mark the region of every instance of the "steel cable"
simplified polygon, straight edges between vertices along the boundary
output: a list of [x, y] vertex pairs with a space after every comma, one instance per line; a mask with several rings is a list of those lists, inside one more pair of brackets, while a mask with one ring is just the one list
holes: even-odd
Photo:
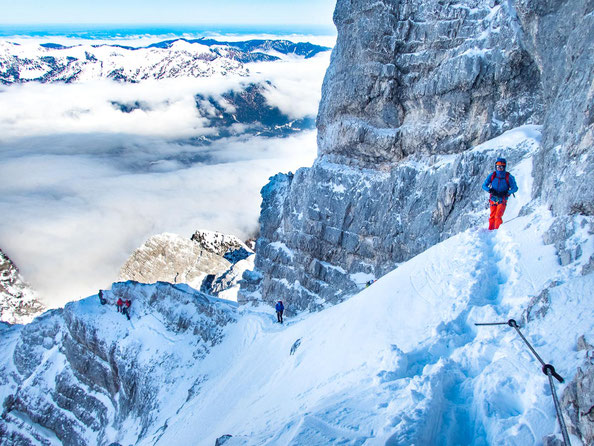
[[524, 336], [520, 330], [518, 325], [514, 319], [511, 319], [506, 322], [482, 323], [475, 323], [474, 326], [484, 326], [507, 325], [514, 328], [524, 342], [528, 347], [535, 357], [542, 365], [542, 372], [547, 376], [551, 390], [559, 426], [560, 426], [565, 446], [571, 446], [567, 429], [562, 413], [560, 404], [559, 402], [554, 384], [553, 377], [555, 377], [561, 384], [565, 380], [556, 372], [554, 367], [550, 364], [546, 364], [529, 342]]

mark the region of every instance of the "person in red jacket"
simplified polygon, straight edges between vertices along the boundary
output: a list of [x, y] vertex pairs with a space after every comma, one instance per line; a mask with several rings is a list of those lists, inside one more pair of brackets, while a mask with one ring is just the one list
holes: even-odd
[[126, 314], [127, 319], [130, 320], [130, 315], [129, 313], [131, 304], [131, 300], [127, 299], [124, 303], [123, 309], [122, 311], [125, 316]]
[[506, 171], [506, 160], [500, 157], [496, 159], [495, 167], [495, 171], [487, 176], [482, 186], [483, 190], [490, 193], [489, 206], [490, 204], [489, 230], [497, 230], [502, 223], [502, 218], [505, 211], [508, 199], [513, 194], [519, 190], [515, 178], [510, 173]]
[[116, 303], [116, 305], [117, 311], [121, 313], [123, 309], [123, 305], [124, 303], [120, 296]]

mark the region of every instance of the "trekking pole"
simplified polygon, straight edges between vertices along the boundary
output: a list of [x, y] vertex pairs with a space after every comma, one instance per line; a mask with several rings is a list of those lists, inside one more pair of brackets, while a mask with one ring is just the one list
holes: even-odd
[[548, 378], [548, 379], [552, 394], [558, 422], [560, 426], [565, 446], [571, 446], [567, 429], [562, 413], [560, 404], [557, 395], [553, 379], [554, 376], [561, 384], [565, 380], [559, 375], [551, 364], [546, 364], [538, 354], [522, 333], [517, 323], [513, 318], [508, 321], [506, 322], [482, 323], [475, 323], [474, 326], [484, 326], [507, 325], [515, 329], [518, 334], [530, 350], [535, 357], [542, 364], [542, 371]]

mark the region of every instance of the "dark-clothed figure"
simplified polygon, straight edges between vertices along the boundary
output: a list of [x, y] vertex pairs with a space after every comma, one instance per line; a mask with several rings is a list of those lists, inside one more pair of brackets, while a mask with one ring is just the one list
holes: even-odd
[[275, 308], [276, 310], [277, 317], [277, 321], [280, 323], [283, 323], [283, 317], [284, 307], [283, 302], [279, 300], [276, 304]]
[[519, 190], [514, 177], [508, 172], [506, 172], [506, 160], [503, 158], [497, 158], [495, 165], [496, 170], [487, 177], [482, 186], [483, 190], [489, 192], [490, 196], [489, 202], [490, 206], [489, 230], [498, 229], [502, 222], [502, 217], [505, 211], [508, 197]]
[[104, 297], [103, 290], [99, 290], [98, 296], [100, 301], [101, 305], [105, 305], [107, 302], [106, 298]]
[[126, 316], [129, 321], [130, 319], [130, 312], [129, 314], [131, 304], [131, 300], [127, 299], [124, 303], [123, 310], [122, 308], [122, 313]]

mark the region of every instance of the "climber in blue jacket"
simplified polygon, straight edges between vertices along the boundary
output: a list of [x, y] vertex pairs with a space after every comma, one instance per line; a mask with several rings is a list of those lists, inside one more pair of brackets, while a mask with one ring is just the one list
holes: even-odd
[[489, 192], [490, 196], [489, 200], [490, 206], [489, 230], [498, 229], [502, 222], [502, 217], [505, 211], [509, 196], [518, 191], [518, 187], [514, 177], [510, 173], [506, 171], [506, 162], [505, 158], [498, 157], [496, 161], [495, 166], [495, 171], [488, 175], [482, 186], [483, 190]]
[[276, 303], [275, 307], [277, 316], [277, 319], [279, 323], [283, 323], [283, 316], [284, 306], [282, 301], [280, 300]]

